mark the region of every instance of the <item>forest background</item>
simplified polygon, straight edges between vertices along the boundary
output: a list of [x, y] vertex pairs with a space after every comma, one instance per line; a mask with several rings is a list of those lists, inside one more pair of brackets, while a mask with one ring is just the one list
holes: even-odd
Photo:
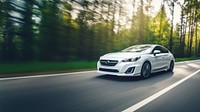
[[[200, 23], [200, 0], [163, 0], [159, 8], [159, 11], [152, 14], [154, 7], [152, 0], [0, 0], [0, 62], [6, 63], [11, 62], [44, 61], [57, 62], [78, 61], [82, 60], [93, 61], [98, 60], [100, 56], [106, 53], [118, 51], [130, 46], [138, 44], [159, 44], [164, 46], [170, 50], [176, 57], [200, 57], [200, 29], [199, 31]], [[174, 12], [176, 11], [174, 7], [181, 7], [180, 17], [180, 21], [177, 23], [174, 22]], [[170, 17], [167, 16], [166, 10], [170, 11]]]

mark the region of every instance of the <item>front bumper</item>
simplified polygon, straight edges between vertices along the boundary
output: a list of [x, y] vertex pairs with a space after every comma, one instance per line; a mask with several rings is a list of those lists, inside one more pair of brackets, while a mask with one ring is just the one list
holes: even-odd
[[97, 72], [99, 73], [112, 75], [119, 76], [140, 76], [141, 66], [139, 63], [135, 62], [119, 62], [114, 66], [107, 66], [101, 65], [101, 64], [98, 60], [97, 67]]

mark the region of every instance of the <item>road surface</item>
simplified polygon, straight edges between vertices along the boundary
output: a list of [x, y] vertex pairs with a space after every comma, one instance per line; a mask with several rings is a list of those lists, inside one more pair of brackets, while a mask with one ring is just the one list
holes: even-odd
[[[169, 112], [173, 111], [178, 112], [200, 112], [200, 60], [195, 61], [191, 61], [176, 63], [175, 68], [173, 73], [169, 72], [161, 72], [153, 74], [149, 79], [144, 80], [137, 77], [121, 77], [98, 74], [96, 71], [84, 72], [73, 73], [69, 74], [60, 74], [45, 76], [29, 77], [0, 79], [0, 112], [108, 112], [133, 111], [135, 105], [150, 98], [150, 101], [146, 103], [139, 107], [134, 111], [143, 112]], [[163, 90], [170, 87], [179, 81], [183, 82], [178, 84], [169, 90], [156, 97], [152, 101], [152, 96], [159, 93]], [[188, 79], [183, 81], [184, 77]], [[188, 78], [186, 77], [191, 76]]]

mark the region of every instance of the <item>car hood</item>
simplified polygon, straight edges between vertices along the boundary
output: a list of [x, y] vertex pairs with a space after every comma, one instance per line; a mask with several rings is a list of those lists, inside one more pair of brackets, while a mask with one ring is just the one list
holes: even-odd
[[120, 60], [128, 58], [132, 58], [146, 54], [144, 53], [130, 52], [115, 52], [113, 53], [109, 53], [102, 56], [101, 57], [100, 59], [115, 59]]

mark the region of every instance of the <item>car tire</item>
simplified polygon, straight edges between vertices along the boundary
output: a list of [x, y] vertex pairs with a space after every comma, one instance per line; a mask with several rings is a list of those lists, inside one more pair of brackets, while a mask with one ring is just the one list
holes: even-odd
[[142, 66], [141, 73], [141, 77], [145, 79], [149, 78], [151, 74], [151, 66], [149, 62], [145, 62]]
[[174, 68], [174, 61], [171, 61], [169, 67], [168, 71], [172, 72]]

